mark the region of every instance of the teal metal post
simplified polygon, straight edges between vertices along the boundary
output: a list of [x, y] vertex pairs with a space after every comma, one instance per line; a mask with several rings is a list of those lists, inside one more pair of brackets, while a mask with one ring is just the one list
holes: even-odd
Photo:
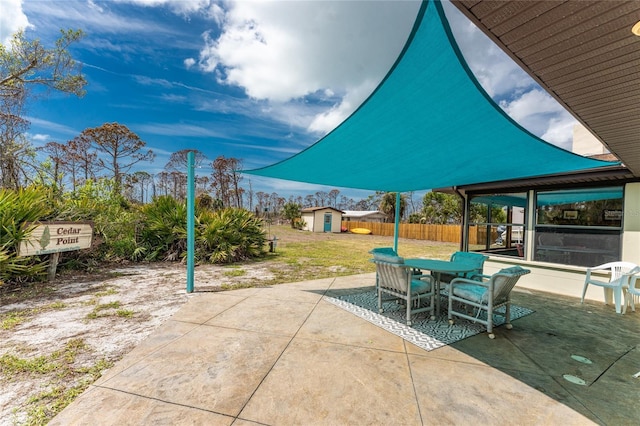
[[400, 212], [400, 198], [401, 200], [400, 192], [396, 193], [395, 216], [394, 239], [394, 249], [397, 254], [398, 251], [398, 236], [399, 232]]
[[194, 261], [195, 239], [195, 187], [195, 175], [194, 171], [195, 165], [195, 155], [193, 151], [189, 151], [187, 155], [187, 286], [186, 290], [188, 294], [194, 292]]

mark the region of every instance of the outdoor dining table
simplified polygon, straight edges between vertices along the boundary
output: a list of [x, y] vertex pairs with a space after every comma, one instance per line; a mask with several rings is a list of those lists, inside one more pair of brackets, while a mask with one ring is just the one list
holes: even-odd
[[469, 262], [432, 259], [414, 258], [405, 258], [405, 265], [415, 269], [431, 271], [434, 275], [436, 280], [435, 286], [437, 303], [436, 306], [436, 315], [439, 315], [440, 311], [439, 307], [440, 305], [439, 301], [441, 281], [441, 273], [449, 273], [453, 274], [470, 272], [477, 269], [477, 265]]

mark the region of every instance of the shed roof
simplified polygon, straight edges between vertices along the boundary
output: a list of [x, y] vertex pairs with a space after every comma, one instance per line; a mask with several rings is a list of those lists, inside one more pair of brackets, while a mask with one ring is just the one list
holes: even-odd
[[[246, 173], [310, 183], [363, 189], [401, 192], [531, 177], [594, 169], [619, 164], [586, 158], [561, 149], [542, 140], [521, 127], [498, 106], [482, 88], [467, 65], [454, 39], [440, 2], [424, 1], [421, 7], [409, 39], [393, 67], [371, 96], [347, 119], [330, 133], [310, 147], [288, 159], [273, 165]], [[319, 167], [323, 164], [331, 164], [333, 168]], [[348, 153], [336, 156], [335, 152]]]
[[321, 206], [323, 207], [313, 207], [305, 208], [301, 209], [301, 213], [306, 213], [315, 212], [321, 210], [332, 210], [334, 211], [342, 214], [344, 212], [341, 210], [337, 209], [333, 207], [325, 206]]
[[364, 217], [374, 215], [379, 215], [386, 216], [386, 214], [382, 212], [377, 210], [369, 211], [346, 210], [345, 210], [343, 214], [344, 216], [351, 217]]

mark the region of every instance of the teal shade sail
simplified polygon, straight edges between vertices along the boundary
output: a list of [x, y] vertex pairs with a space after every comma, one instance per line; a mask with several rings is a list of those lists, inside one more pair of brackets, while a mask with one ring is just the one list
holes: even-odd
[[481, 87], [466, 63], [455, 41], [440, 2], [425, 1], [421, 6], [411, 34], [400, 56], [379, 86], [357, 110], [334, 130], [308, 148], [290, 158], [270, 166], [245, 172], [250, 174], [308, 183], [360, 189], [402, 192], [482, 183], [592, 169], [619, 164], [591, 159], [576, 155], [546, 142], [521, 127], [500, 108]]
[[527, 193], [521, 193], [519, 194], [506, 194], [492, 195], [472, 197], [470, 202], [474, 203], [493, 204], [491, 205], [507, 206], [527, 208]]
[[562, 190], [537, 193], [537, 204], [539, 207], [544, 206], [550, 206], [580, 203], [584, 203], [592, 201], [617, 200], [622, 200], [623, 196], [623, 189], [621, 185], [617, 187], [593, 188], [566, 190]]

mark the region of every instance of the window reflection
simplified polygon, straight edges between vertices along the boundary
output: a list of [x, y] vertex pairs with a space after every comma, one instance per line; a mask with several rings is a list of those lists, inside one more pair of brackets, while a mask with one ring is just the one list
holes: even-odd
[[488, 252], [507, 256], [524, 257], [524, 248], [523, 250], [525, 226], [527, 197], [526, 193], [503, 193], [477, 196], [471, 198], [470, 211], [469, 243], [470, 250]]
[[621, 237], [623, 213], [623, 187], [604, 187], [597, 188], [539, 192], [536, 195], [536, 219], [534, 260], [580, 266], [591, 266], [620, 259], [621, 249]]

